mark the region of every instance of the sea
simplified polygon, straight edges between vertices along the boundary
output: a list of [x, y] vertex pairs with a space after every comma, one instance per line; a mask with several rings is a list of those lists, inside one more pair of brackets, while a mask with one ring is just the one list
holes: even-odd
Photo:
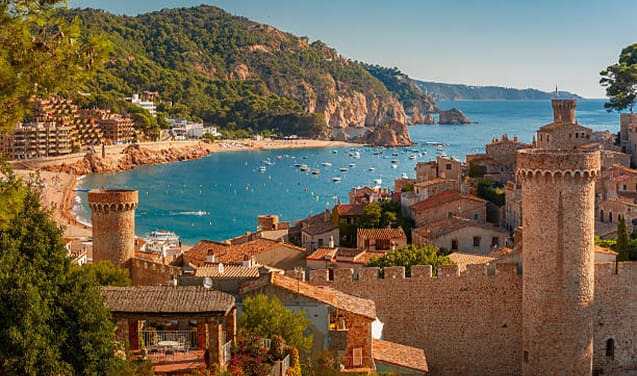
[[[537, 101], [450, 101], [436, 103], [440, 109], [458, 108], [476, 124], [462, 125], [416, 125], [408, 128], [415, 146], [396, 148], [362, 147], [336, 147], [316, 149], [298, 149], [228, 152], [219, 152], [198, 160], [143, 166], [119, 173], [86, 175], [78, 179], [78, 189], [126, 188], [139, 190], [139, 206], [136, 212], [136, 233], [138, 237], [157, 229], [173, 231], [180, 236], [183, 244], [192, 245], [202, 239], [220, 241], [256, 231], [258, 214], [278, 215], [280, 221], [295, 221], [333, 208], [338, 201], [348, 203], [348, 192], [355, 186], [379, 186], [393, 188], [393, 179], [403, 176], [415, 178], [414, 166], [419, 161], [427, 161], [443, 155], [465, 160], [465, 154], [484, 152], [484, 146], [494, 138], [506, 134], [510, 137], [517, 136], [520, 141], [529, 143], [538, 128], [552, 121], [551, 101]], [[619, 131], [619, 114], [603, 109], [604, 99], [578, 101], [576, 115], [578, 122], [595, 130], [609, 130], [615, 133]], [[75, 212], [81, 222], [91, 223], [86, 193], [77, 192]], [[310, 171], [301, 171], [298, 165], [307, 165]]]

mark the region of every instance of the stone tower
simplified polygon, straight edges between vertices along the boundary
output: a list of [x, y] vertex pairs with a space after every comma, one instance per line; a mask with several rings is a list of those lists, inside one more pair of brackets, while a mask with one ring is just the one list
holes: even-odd
[[[524, 236], [523, 249], [523, 305], [522, 318], [523, 334], [522, 375], [591, 375], [593, 354], [594, 240], [594, 206], [595, 182], [600, 172], [600, 152], [571, 149], [538, 149], [519, 150], [517, 157], [517, 175], [522, 185], [522, 205]], [[571, 100], [563, 104], [553, 102], [555, 121], [573, 118]]]
[[126, 266], [127, 261], [134, 256], [134, 246], [135, 238], [134, 234], [135, 224], [134, 216], [138, 203], [138, 190], [93, 190], [88, 192], [88, 200], [92, 213], [93, 239], [93, 262], [108, 260], [112, 261], [114, 265], [122, 267]]

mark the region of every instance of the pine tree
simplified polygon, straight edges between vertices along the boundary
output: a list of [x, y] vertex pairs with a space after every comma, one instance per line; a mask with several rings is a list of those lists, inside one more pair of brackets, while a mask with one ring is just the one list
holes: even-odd
[[626, 227], [625, 220], [623, 216], [619, 216], [617, 224], [617, 233], [616, 250], [619, 254], [618, 257], [618, 261], [625, 261], [629, 259], [628, 251], [629, 245], [629, 238]]

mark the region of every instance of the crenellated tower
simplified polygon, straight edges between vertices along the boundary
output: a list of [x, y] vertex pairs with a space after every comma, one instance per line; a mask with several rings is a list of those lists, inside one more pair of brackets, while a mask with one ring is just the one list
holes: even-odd
[[88, 200], [92, 213], [93, 239], [93, 262], [108, 260], [112, 261], [114, 265], [122, 267], [134, 256], [135, 226], [135, 210], [138, 205], [138, 190], [90, 190], [88, 194]]
[[[517, 158], [517, 176], [522, 185], [522, 205], [524, 234], [523, 251], [522, 327], [523, 331], [522, 375], [591, 375], [593, 354], [594, 243], [594, 211], [595, 181], [600, 173], [600, 152], [575, 149], [534, 148], [519, 151]], [[554, 101], [553, 105], [555, 121], [572, 121], [575, 105], [569, 101]]]

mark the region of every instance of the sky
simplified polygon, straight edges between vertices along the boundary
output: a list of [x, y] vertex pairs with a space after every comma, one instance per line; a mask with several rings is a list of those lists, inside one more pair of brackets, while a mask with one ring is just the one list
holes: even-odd
[[637, 42], [637, 0], [369, 0], [212, 0], [69, 0], [70, 7], [99, 8], [117, 14], [133, 15], [167, 8], [196, 6], [203, 3], [220, 7], [230, 13], [271, 25], [285, 31], [314, 40], [322, 40], [347, 58], [397, 68], [418, 80], [485, 86], [492, 85], [518, 88], [535, 88], [546, 91], [561, 90], [570, 91], [588, 98], [603, 98], [606, 90], [599, 85], [600, 71], [609, 65], [616, 63], [622, 48]]

